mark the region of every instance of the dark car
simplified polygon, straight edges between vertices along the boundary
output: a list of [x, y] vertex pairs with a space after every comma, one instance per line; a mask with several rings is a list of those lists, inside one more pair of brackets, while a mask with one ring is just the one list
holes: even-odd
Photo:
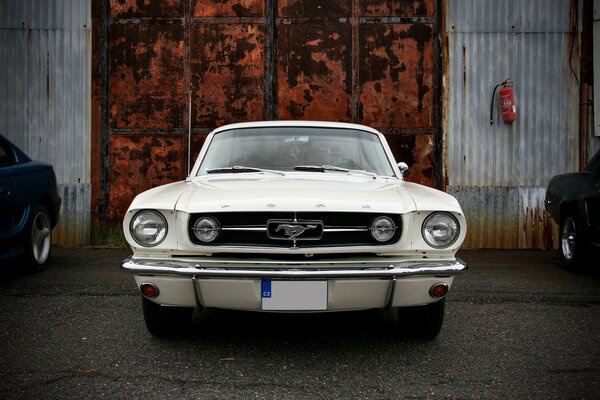
[[50, 255], [52, 236], [52, 230], [58, 222], [61, 199], [58, 194], [55, 174], [52, 165], [44, 162], [32, 160], [21, 150], [7, 139], [0, 134], [0, 261], [23, 256], [27, 267], [34, 271], [43, 269]]
[[546, 209], [560, 226], [560, 251], [563, 266], [570, 269], [584, 267], [586, 259], [594, 253], [600, 255], [600, 148], [581, 172], [567, 173], [555, 176], [549, 182], [546, 193], [545, 205]]

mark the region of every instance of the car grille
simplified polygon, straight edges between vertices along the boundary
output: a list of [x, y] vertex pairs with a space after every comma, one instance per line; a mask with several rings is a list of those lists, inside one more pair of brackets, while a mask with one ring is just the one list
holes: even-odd
[[[197, 245], [218, 246], [265, 247], [284, 248], [294, 247], [301, 248], [352, 246], [373, 246], [394, 244], [399, 241], [402, 230], [402, 222], [399, 214], [362, 213], [334, 212], [225, 212], [223, 213], [205, 213], [192, 214], [189, 221], [188, 232], [191, 242]], [[220, 224], [220, 232], [216, 239], [209, 243], [204, 243], [197, 238], [193, 229], [195, 222], [201, 217], [209, 217], [215, 219]], [[397, 228], [390, 240], [383, 242], [378, 242], [372, 237], [369, 228], [374, 219], [381, 216], [385, 216], [392, 219]]]

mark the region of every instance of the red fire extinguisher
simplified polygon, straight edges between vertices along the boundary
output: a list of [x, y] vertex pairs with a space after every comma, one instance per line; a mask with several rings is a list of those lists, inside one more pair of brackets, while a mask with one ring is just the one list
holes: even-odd
[[499, 98], [501, 109], [502, 117], [504, 122], [509, 123], [513, 122], [517, 119], [517, 115], [513, 88], [510, 86], [511, 84], [510, 78], [507, 78], [501, 83], [495, 86], [494, 91], [492, 97], [492, 101], [490, 113], [490, 124], [493, 124], [493, 106], [495, 93], [499, 86], [500, 88], [499, 92]]

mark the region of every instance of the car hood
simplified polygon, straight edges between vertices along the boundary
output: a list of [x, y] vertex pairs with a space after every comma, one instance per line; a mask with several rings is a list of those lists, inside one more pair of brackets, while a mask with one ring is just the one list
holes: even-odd
[[418, 210], [443, 210], [460, 212], [460, 207], [455, 198], [438, 190], [392, 178], [376, 178], [362, 176], [320, 173], [288, 173], [284, 176], [265, 173], [246, 173], [242, 174], [219, 175], [198, 177], [185, 182], [179, 182], [154, 188], [137, 196], [130, 208], [142, 208], [173, 209], [190, 213], [198, 212], [249, 211], [353, 211], [366, 212], [373, 211], [389, 213], [404, 213]]

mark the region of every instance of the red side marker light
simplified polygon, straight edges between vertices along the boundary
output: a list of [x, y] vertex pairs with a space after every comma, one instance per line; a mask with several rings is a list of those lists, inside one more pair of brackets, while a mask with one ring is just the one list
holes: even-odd
[[448, 285], [444, 283], [437, 283], [430, 288], [429, 294], [434, 298], [441, 298], [445, 296], [448, 292]]
[[159, 290], [157, 286], [155, 284], [151, 283], [143, 283], [140, 285], [140, 289], [143, 295], [149, 298], [154, 298], [158, 296], [159, 294]]

